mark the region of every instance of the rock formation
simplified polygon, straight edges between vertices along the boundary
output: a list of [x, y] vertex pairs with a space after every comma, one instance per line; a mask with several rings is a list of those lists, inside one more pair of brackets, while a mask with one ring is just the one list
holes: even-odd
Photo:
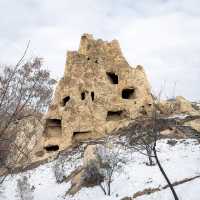
[[99, 138], [121, 127], [126, 125], [133, 119], [139, 116], [146, 115], [150, 113], [152, 105], [152, 98], [149, 84], [142, 66], [131, 67], [122, 55], [118, 41], [114, 40], [110, 42], [102, 41], [101, 39], [95, 40], [90, 34], [84, 34], [81, 38], [79, 51], [68, 51], [64, 75], [57, 85], [52, 103], [49, 108], [46, 118], [46, 125], [43, 140], [43, 147], [48, 152], [62, 150], [77, 142], [85, 140]]
[[175, 99], [171, 100], [164, 100], [160, 101], [158, 105], [160, 110], [162, 114], [166, 115], [179, 114], [184, 114], [193, 116], [198, 115], [200, 115], [200, 112], [192, 106], [192, 103], [181, 96], [177, 96]]

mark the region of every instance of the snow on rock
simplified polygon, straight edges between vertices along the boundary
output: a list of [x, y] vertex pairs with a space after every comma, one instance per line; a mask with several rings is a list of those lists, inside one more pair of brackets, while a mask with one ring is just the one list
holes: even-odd
[[[70, 184], [62, 183], [60, 184], [56, 183], [55, 176], [53, 171], [54, 165], [56, 161], [40, 166], [38, 168], [12, 176], [9, 176], [0, 188], [0, 200], [19, 200], [19, 191], [17, 188], [17, 180], [22, 178], [23, 176], [27, 176], [30, 185], [32, 189], [33, 200], [42, 200], [46, 199], [51, 200], [61, 200], [65, 199], [70, 200], [119, 200], [127, 196], [131, 197], [133, 194], [146, 188], [161, 187], [167, 184], [166, 183], [157, 166], [147, 166], [145, 163], [148, 159], [143, 155], [136, 152], [125, 151], [124, 149], [125, 156], [129, 158], [126, 164], [123, 166], [123, 170], [114, 174], [113, 181], [111, 185], [111, 196], [105, 196], [100, 187], [97, 186], [92, 188], [83, 188], [75, 195], [73, 197], [65, 196], [65, 192], [69, 189]], [[160, 140], [157, 145], [158, 155], [163, 166], [167, 174], [172, 182], [178, 181], [183, 179], [192, 177], [200, 174], [200, 144], [195, 140], [190, 139], [184, 140], [179, 140], [174, 147], [168, 144], [167, 143], [167, 139], [163, 140]], [[175, 187], [177, 193], [181, 200], [199, 200], [200, 192], [200, 179], [196, 179], [192, 181]], [[156, 200], [171, 200], [172, 198], [169, 189], [136, 198], [139, 200], [149, 200], [147, 199]], [[73, 165], [73, 162], [66, 162], [67, 175], [72, 170], [73, 166], [77, 166], [77, 163]], [[81, 160], [75, 161], [82, 163]]]
[[175, 114], [166, 118], [171, 119], [184, 119], [190, 115], [184, 114]]

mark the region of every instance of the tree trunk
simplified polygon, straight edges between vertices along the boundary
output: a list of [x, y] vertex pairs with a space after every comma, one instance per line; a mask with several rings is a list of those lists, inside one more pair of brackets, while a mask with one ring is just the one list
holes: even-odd
[[108, 194], [110, 197], [111, 189], [111, 180], [109, 178], [108, 185]]
[[152, 158], [152, 151], [148, 149], [146, 149], [148, 157], [149, 162], [149, 166], [153, 166], [154, 164]]
[[173, 186], [167, 176], [164, 170], [159, 161], [155, 147], [154, 146], [153, 150], [155, 158], [161, 172], [168, 184], [173, 195], [175, 200], [179, 200], [177, 195], [173, 187]]
[[99, 185], [100, 187], [106, 196], [106, 192], [104, 188], [101, 184], [101, 182]]

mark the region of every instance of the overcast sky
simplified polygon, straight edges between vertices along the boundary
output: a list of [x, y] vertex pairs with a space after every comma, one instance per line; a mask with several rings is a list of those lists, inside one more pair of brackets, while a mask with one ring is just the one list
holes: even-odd
[[80, 37], [84, 32], [93, 34], [95, 38], [100, 38], [107, 40], [118, 39], [123, 53], [130, 65], [140, 64], [144, 66], [153, 90], [157, 91], [164, 86], [164, 96], [172, 97], [175, 90], [175, 95], [182, 95], [192, 100], [200, 100], [200, 0], [56, 0], [0, 0], [0, 64], [14, 64], [20, 57], [29, 39], [31, 43], [28, 56], [30, 57], [39, 56], [44, 58], [45, 65], [52, 73], [54, 77], [59, 78], [63, 75], [64, 69], [66, 50], [76, 50], [79, 45]]

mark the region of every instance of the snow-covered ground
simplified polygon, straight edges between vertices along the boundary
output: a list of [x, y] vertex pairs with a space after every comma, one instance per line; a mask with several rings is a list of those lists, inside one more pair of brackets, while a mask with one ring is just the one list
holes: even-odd
[[[114, 174], [113, 181], [111, 185], [111, 196], [109, 197], [104, 195], [102, 191], [98, 186], [91, 188], [82, 188], [74, 197], [65, 196], [65, 192], [69, 189], [71, 183], [65, 184], [67, 183], [58, 184], [55, 179], [54, 172], [55, 161], [48, 163], [37, 168], [23, 173], [8, 177], [0, 188], [0, 200], [16, 200], [20, 199], [19, 190], [19, 184], [17, 184], [24, 176], [28, 177], [28, 184], [30, 189], [28, 190], [29, 194], [26, 200], [60, 200], [64, 199], [71, 200], [119, 200], [126, 196], [131, 197], [135, 193], [143, 190], [146, 188], [163, 187], [166, 183], [157, 166], [147, 166], [145, 163], [147, 159], [144, 155], [135, 152], [125, 151], [125, 156], [129, 159], [121, 171]], [[195, 176], [200, 175], [200, 144], [195, 140], [188, 139], [186, 140], [179, 140], [175, 146], [167, 145], [167, 139], [158, 142], [158, 155], [165, 170], [171, 181], [172, 182], [178, 181]], [[175, 187], [180, 200], [200, 200], [200, 178], [194, 180]], [[136, 198], [138, 200], [173, 200], [169, 189]], [[73, 168], [75, 164], [77, 167], [77, 162], [81, 162], [79, 159], [76, 163], [68, 162], [68, 166], [66, 166], [67, 175]]]
[[[190, 182], [185, 183], [176, 187], [175, 188], [176, 191], [180, 200], [199, 200], [200, 198], [200, 179], [197, 179]], [[164, 190], [159, 192], [156, 192], [150, 195], [146, 195], [141, 197], [138, 197], [137, 200], [174, 200], [174, 199], [169, 189]]]

